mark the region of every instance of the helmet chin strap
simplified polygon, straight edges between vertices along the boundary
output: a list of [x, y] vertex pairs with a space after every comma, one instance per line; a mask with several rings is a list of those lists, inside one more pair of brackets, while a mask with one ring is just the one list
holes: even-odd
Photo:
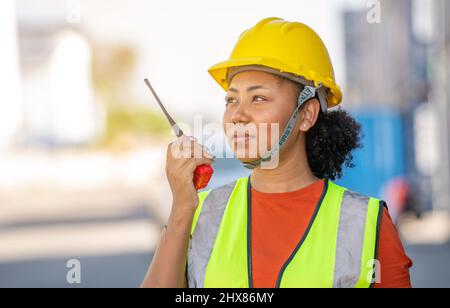
[[303, 90], [299, 95], [296, 108], [291, 116], [281, 137], [277, 145], [276, 145], [270, 150], [268, 154], [261, 158], [255, 161], [249, 162], [244, 162], [243, 166], [249, 169], [254, 169], [258, 167], [263, 162], [270, 161], [273, 155], [279, 151], [286, 142], [291, 134], [296, 124], [299, 108], [305, 103], [316, 96], [316, 92], [322, 87], [320, 86], [316, 88], [316, 87], [305, 86]]

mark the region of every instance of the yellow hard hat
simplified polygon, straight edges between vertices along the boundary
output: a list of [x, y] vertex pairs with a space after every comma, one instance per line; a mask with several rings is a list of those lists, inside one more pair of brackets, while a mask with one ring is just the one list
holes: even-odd
[[294, 74], [312, 82], [317, 87], [321, 85], [327, 89], [326, 100], [329, 108], [336, 106], [342, 101], [342, 93], [335, 81], [334, 70], [326, 47], [316, 32], [309, 27], [299, 22], [289, 22], [279, 18], [272, 17], [261, 20], [253, 27], [243, 32], [240, 36], [228, 60], [210, 67], [208, 71], [224, 90], [228, 90], [227, 74], [229, 68], [244, 66], [259, 65], [278, 70], [282, 73]]

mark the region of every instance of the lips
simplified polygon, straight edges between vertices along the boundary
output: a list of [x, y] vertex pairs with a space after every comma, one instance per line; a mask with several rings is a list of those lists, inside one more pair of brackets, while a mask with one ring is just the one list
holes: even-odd
[[246, 143], [250, 141], [251, 139], [256, 138], [248, 133], [242, 134], [235, 133], [233, 137], [233, 141], [237, 143]]
[[238, 138], [252, 138], [255, 136], [252, 136], [247, 133], [243, 134], [239, 134], [236, 132], [235, 131], [233, 138], [237, 139]]

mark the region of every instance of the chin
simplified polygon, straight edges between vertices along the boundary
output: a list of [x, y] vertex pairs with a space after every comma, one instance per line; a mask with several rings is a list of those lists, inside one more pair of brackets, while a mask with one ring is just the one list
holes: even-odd
[[242, 163], [248, 163], [257, 161], [260, 158], [250, 158], [244, 157], [246, 158], [236, 158]]

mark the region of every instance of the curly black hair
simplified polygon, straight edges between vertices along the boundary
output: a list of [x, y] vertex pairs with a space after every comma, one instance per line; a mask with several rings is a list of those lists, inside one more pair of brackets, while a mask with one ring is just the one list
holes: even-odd
[[343, 167], [354, 167], [352, 152], [356, 149], [362, 147], [361, 140], [361, 126], [349, 113], [339, 107], [337, 110], [331, 110], [326, 113], [320, 112], [317, 120], [315, 124], [306, 134], [306, 149], [309, 166], [314, 174], [320, 178], [327, 178], [333, 180], [342, 176]]
[[[350, 168], [354, 167], [353, 158], [353, 151], [358, 148], [362, 148], [361, 137], [361, 125], [346, 111], [339, 107], [325, 113], [320, 110], [316, 123], [306, 134], [306, 150], [308, 163], [314, 175], [320, 178], [326, 178], [332, 180], [341, 178], [344, 167]], [[299, 97], [305, 86], [304, 85], [293, 81], [285, 76], [276, 76], [283, 82], [289, 82], [295, 86]], [[304, 109], [305, 103], [300, 109]]]

